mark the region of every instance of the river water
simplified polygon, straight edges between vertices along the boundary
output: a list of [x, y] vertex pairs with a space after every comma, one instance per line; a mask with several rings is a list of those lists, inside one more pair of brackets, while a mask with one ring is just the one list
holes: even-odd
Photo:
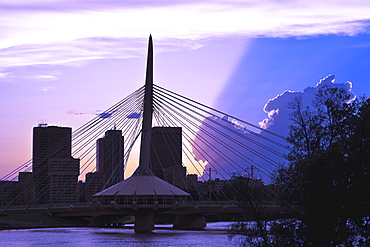
[[133, 229], [127, 228], [45, 228], [32, 229], [6, 230], [0, 230], [0, 246], [5, 246], [20, 247], [27, 246], [37, 247], [41, 246], [48, 247], [67, 247], [110, 246], [118, 246], [141, 247], [150, 246], [159, 247], [170, 246], [174, 247], [183, 246], [188, 246], [197, 247], [206, 246], [210, 247], [215, 246], [238, 246], [237, 238], [229, 240], [226, 230], [230, 222], [218, 222], [216, 223], [207, 223], [207, 228], [203, 231], [189, 231], [171, 230], [169, 225], [157, 225], [152, 234], [135, 234]]

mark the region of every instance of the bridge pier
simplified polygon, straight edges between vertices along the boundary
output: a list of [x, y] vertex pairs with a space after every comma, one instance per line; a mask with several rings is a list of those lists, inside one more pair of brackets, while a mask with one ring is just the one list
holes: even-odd
[[135, 216], [134, 229], [135, 233], [152, 233], [150, 232], [154, 229], [154, 225], [152, 217], [153, 217], [153, 213], [144, 213], [140, 214], [136, 214]]
[[206, 220], [204, 215], [177, 215], [174, 222], [173, 227], [174, 229], [183, 230], [195, 230], [202, 229], [206, 227]]
[[88, 225], [90, 227], [100, 227], [101, 225], [101, 223], [95, 218], [97, 217], [92, 217], [89, 222]]

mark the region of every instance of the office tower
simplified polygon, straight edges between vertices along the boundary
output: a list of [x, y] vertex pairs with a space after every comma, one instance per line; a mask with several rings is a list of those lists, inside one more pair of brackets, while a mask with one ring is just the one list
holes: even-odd
[[45, 124], [40, 124], [39, 126], [33, 128], [33, 179], [35, 187], [35, 197], [37, 203], [57, 203], [61, 202], [66, 203], [75, 202], [77, 199], [76, 193], [79, 173], [79, 159], [74, 159], [71, 155], [71, 128], [67, 127], [49, 126]]
[[154, 174], [160, 178], [182, 189], [186, 188], [185, 184], [186, 176], [186, 168], [182, 166], [182, 127], [153, 127], [152, 129], [151, 140], [152, 142], [150, 154], [151, 154], [151, 167]]
[[124, 177], [124, 138], [122, 135], [122, 131], [114, 129], [105, 132], [105, 136], [97, 140], [97, 172], [102, 175], [102, 180], [103, 188], [101, 189], [107, 188], [119, 182], [123, 181]]

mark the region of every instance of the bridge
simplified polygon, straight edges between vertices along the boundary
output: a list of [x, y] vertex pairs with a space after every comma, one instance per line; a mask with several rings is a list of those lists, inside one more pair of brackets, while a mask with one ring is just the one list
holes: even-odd
[[[206, 225], [205, 215], [224, 214], [242, 215], [244, 211], [236, 201], [190, 201], [186, 203], [173, 203], [166, 205], [161, 205], [156, 203], [150, 204], [139, 204], [134, 203], [126, 204], [120, 204], [113, 200], [108, 203], [104, 204], [93, 202], [76, 203], [72, 204], [61, 203], [42, 205], [43, 204], [29, 205], [14, 205], [6, 207], [0, 207], [0, 216], [16, 215], [24, 218], [24, 220], [13, 221], [6, 219], [0, 221], [0, 226], [2, 225], [6, 228], [38, 227], [71, 226], [90, 226], [121, 225], [125, 223], [133, 223], [132, 218], [128, 216], [141, 214], [148, 211], [157, 214], [168, 214], [176, 216], [173, 225], [173, 229], [203, 229]], [[259, 205], [260, 210], [272, 214], [280, 214], [280, 206], [272, 202]], [[36, 221], [26, 221], [29, 214], [42, 215], [47, 215], [55, 219], [59, 219], [47, 224], [39, 219]], [[145, 232], [154, 229], [151, 224], [149, 229], [142, 230], [136, 232]]]
[[[129, 215], [135, 216], [135, 233], [150, 232], [154, 227], [152, 219], [154, 214], [165, 213], [176, 215], [174, 228], [204, 228], [206, 223], [204, 215], [211, 213], [243, 213], [240, 201], [244, 200], [266, 212], [275, 212], [279, 210], [275, 203], [276, 194], [272, 187], [265, 186], [263, 181], [268, 181], [273, 171], [284, 158], [287, 148], [285, 138], [276, 134], [153, 84], [153, 48], [151, 35], [149, 42], [145, 85], [72, 133], [70, 129], [42, 124], [34, 128], [33, 159], [22, 165], [1, 179], [0, 184], [0, 223], [4, 223], [7, 216], [37, 213], [43, 213], [66, 222], [78, 221], [88, 225], [99, 225], [117, 220]], [[132, 158], [130, 154], [134, 151], [140, 137], [139, 161]], [[80, 175], [86, 175], [85, 183], [76, 181]], [[128, 165], [137, 162], [137, 168]], [[199, 184], [198, 177], [204, 180]]]

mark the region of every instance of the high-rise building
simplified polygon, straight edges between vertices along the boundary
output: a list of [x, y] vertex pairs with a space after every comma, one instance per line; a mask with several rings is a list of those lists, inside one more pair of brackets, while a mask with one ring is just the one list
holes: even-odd
[[153, 127], [152, 129], [151, 140], [152, 144], [150, 153], [151, 157], [151, 167], [154, 174], [160, 178], [182, 189], [186, 189], [186, 168], [182, 166], [182, 127]]
[[119, 182], [123, 181], [124, 177], [124, 138], [122, 135], [122, 131], [114, 129], [105, 132], [105, 136], [97, 140], [97, 172], [102, 175], [102, 180], [103, 188], [101, 189], [107, 188]]
[[71, 134], [72, 130], [68, 127], [48, 126], [45, 124], [41, 124], [37, 127], [34, 127], [33, 132], [33, 179], [35, 187], [35, 195], [37, 203], [42, 203], [75, 202], [77, 199], [76, 193], [79, 173], [79, 159], [74, 159], [71, 155]]

